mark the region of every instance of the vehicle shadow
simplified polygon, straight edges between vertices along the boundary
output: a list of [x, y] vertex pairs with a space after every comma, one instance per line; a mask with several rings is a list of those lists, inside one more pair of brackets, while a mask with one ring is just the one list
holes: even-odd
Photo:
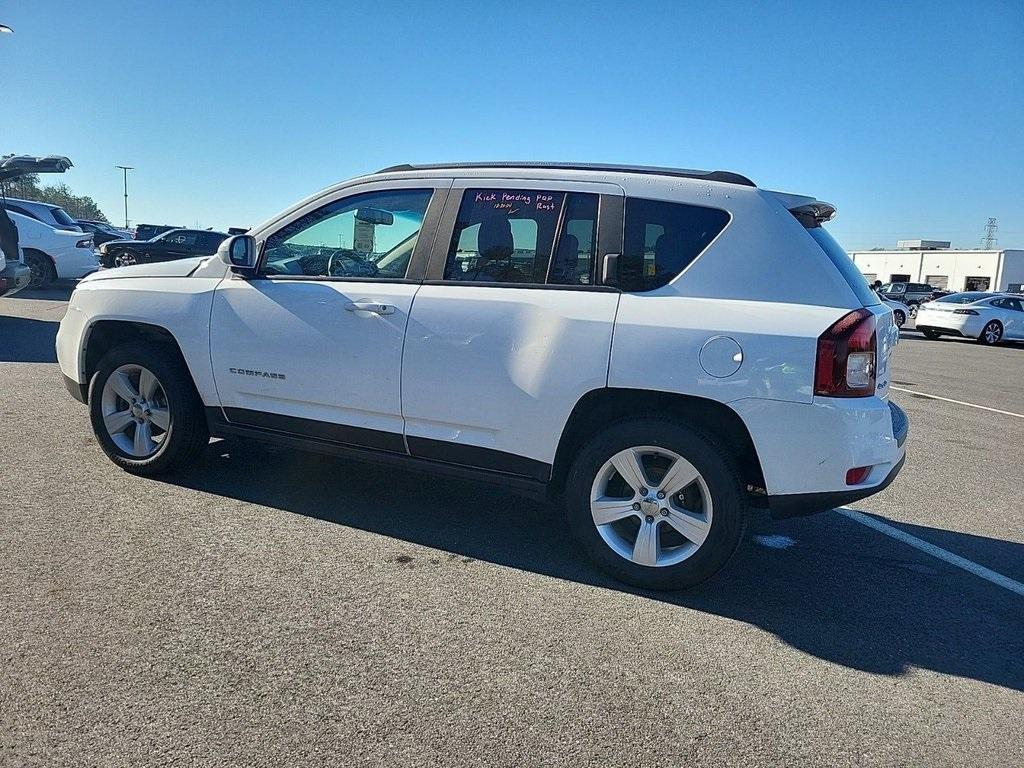
[[57, 361], [55, 345], [59, 321], [50, 321], [0, 315], [0, 362], [13, 362], [52, 363]]
[[28, 299], [54, 301], [68, 301], [78, 281], [57, 281], [44, 288], [38, 289], [25, 288], [18, 292], [4, 297], [6, 299], [18, 300], [19, 299]]
[[[730, 565], [705, 585], [683, 593], [655, 593], [629, 588], [597, 572], [578, 553], [556, 509], [480, 484], [456, 481], [437, 482], [435, 477], [240, 441], [213, 442], [199, 465], [187, 474], [164, 480], [208, 493], [251, 502], [479, 560], [608, 589], [624, 591], [683, 610], [698, 610], [759, 626], [795, 648], [825, 660], [870, 673], [900, 676], [913, 666], [1024, 691], [1024, 616], [1017, 596], [911, 549], [833, 512], [816, 517], [775, 523], [758, 516]], [[941, 545], [966, 557], [987, 554], [989, 561], [1018, 562], [1024, 559], [1024, 545], [934, 529], [920, 529], [941, 537]], [[759, 545], [752, 539], [761, 533], [795, 539], [795, 545], [781, 550]], [[414, 551], [400, 557], [415, 568]]]
[[[905, 327], [901, 332], [900, 337], [900, 341], [919, 342], [926, 342], [929, 344], [961, 344], [972, 345], [976, 347], [983, 347], [976, 339], [956, 336], [942, 336], [937, 339], [927, 339], [919, 332], [912, 329], [908, 331]], [[1012, 340], [1005, 340], [997, 344], [996, 348], [1004, 349], [1008, 348], [1013, 349], [1024, 350], [1024, 341]]]

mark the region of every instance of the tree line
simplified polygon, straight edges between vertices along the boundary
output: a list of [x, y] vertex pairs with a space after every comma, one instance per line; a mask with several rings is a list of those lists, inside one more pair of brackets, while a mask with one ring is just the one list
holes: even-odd
[[38, 174], [30, 174], [0, 183], [4, 196], [46, 203], [60, 206], [74, 219], [110, 221], [91, 197], [74, 195], [66, 184], [60, 183], [44, 186], [40, 184]]

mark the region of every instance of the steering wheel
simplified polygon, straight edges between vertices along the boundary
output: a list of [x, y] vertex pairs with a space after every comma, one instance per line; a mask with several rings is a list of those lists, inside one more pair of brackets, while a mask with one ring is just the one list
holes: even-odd
[[[376, 264], [354, 252], [339, 250], [333, 250], [328, 258], [325, 272], [327, 276], [373, 276], [377, 274], [378, 270]], [[340, 274], [335, 274], [334, 270], [336, 261], [339, 262], [348, 261], [360, 266], [361, 270], [355, 270], [342, 268], [344, 271]], [[361, 274], [359, 272], [363, 270], [366, 270]]]

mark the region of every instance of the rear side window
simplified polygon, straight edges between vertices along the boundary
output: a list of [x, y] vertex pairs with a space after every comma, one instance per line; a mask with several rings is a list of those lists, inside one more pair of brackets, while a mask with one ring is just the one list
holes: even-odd
[[596, 250], [598, 201], [597, 195], [540, 190], [504, 189], [467, 189], [464, 193], [448, 254], [444, 275], [444, 280], [478, 282], [562, 285], [586, 285], [591, 283]]
[[845, 251], [826, 230], [819, 226], [806, 230], [822, 249], [842, 275], [856, 296], [863, 306], [873, 306], [881, 304], [879, 298], [870, 287], [864, 276], [857, 267], [854, 262]]
[[625, 204], [625, 219], [623, 249], [619, 262], [619, 282], [622, 289], [628, 291], [643, 291], [655, 289], [668, 283], [687, 267], [725, 227], [729, 220], [729, 213], [718, 209], [637, 198], [627, 198]]

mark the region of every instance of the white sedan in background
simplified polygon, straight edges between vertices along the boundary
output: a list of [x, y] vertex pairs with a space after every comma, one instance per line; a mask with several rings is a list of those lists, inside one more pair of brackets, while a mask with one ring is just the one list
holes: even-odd
[[895, 324], [898, 328], [902, 328], [907, 319], [908, 309], [907, 305], [887, 298], [882, 293], [875, 292], [881, 302], [887, 307], [892, 310]]
[[916, 327], [927, 339], [936, 339], [943, 335], [950, 335], [976, 339], [985, 345], [994, 345], [1003, 340], [1024, 340], [1024, 304], [1019, 296], [1005, 294], [981, 292], [962, 292], [952, 294], [920, 305], [916, 320]]

